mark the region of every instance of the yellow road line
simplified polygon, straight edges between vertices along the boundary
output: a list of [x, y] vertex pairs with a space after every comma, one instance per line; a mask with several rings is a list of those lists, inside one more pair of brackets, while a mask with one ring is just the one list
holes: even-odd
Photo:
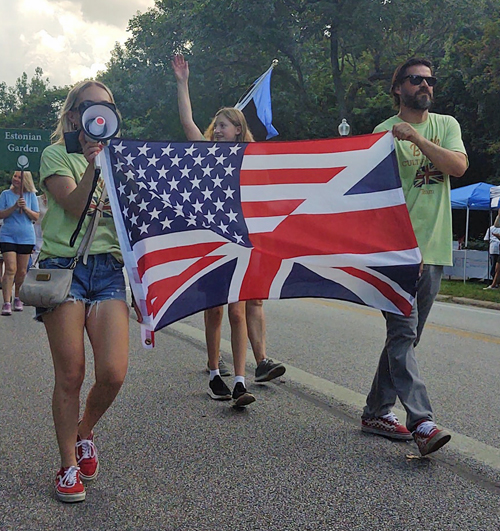
[[[471, 332], [455, 328], [429, 323], [426, 324], [426, 329], [432, 329], [439, 332], [451, 334], [459, 337], [481, 341], [494, 344], [500, 344], [500, 337], [498, 337], [487, 334], [476, 332]], [[304, 299], [304, 300], [317, 305], [324, 306], [371, 316], [381, 316], [380, 312], [377, 310], [359, 305], [360, 306], [319, 299]]]

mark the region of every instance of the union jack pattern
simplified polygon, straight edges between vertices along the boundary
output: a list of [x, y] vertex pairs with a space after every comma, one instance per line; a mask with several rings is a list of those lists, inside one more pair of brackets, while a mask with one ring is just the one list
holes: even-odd
[[421, 167], [420, 167], [415, 176], [414, 185], [416, 188], [420, 188], [424, 185], [443, 183], [444, 182], [444, 178], [443, 174], [430, 163], [426, 165]]

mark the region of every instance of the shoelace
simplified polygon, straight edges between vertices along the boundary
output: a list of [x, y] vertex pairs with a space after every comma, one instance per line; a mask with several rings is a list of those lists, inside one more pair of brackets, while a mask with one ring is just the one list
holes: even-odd
[[74, 486], [77, 482], [77, 473], [79, 470], [79, 468], [75, 466], [71, 466], [65, 471], [63, 476], [59, 478], [59, 483], [61, 487], [67, 487], [69, 488]]
[[436, 428], [436, 424], [434, 422], [430, 421], [425, 421], [418, 425], [417, 430], [416, 428], [416, 433], [426, 436], [430, 434], [432, 430]]
[[391, 422], [398, 423], [399, 425], [399, 421], [395, 414], [391, 412], [381, 417]]
[[96, 457], [96, 449], [93, 441], [84, 439], [77, 442], [76, 444], [76, 448], [81, 448], [82, 454], [78, 460], [78, 464], [84, 459], [90, 459]]

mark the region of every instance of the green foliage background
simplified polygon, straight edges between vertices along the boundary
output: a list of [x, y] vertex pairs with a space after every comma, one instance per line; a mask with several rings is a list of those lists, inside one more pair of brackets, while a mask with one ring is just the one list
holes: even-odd
[[[456, 116], [461, 124], [471, 165], [464, 178], [454, 183], [459, 186], [480, 181], [500, 184], [500, 113], [497, 108], [500, 94], [500, 15], [497, 0], [263, 0], [157, 0], [154, 8], [133, 18], [129, 23], [132, 37], [122, 46], [116, 46], [106, 70], [97, 77], [112, 88], [123, 118], [122, 136], [147, 140], [182, 140], [183, 134], [178, 118], [175, 81], [169, 61], [176, 52], [183, 52], [189, 60], [191, 73], [190, 87], [195, 119], [203, 130], [217, 109], [225, 105], [234, 105], [247, 88], [276, 59], [280, 60], [272, 79], [273, 122], [283, 140], [336, 136], [339, 123], [344, 116], [351, 125], [353, 134], [370, 133], [376, 124], [395, 112], [388, 92], [393, 71], [397, 64], [412, 56], [426, 56], [434, 62], [439, 80], [434, 111]], [[40, 68], [31, 80], [23, 73], [12, 88], [0, 83], [0, 127], [17, 127], [53, 129], [68, 87], [52, 87]], [[0, 171], [0, 189], [6, 187], [10, 177]]]

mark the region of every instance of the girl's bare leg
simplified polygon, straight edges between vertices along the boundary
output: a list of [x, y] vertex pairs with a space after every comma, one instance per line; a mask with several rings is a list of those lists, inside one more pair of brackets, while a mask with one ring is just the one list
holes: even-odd
[[219, 306], [204, 311], [205, 330], [205, 334], [209, 364], [209, 368], [212, 370], [218, 369], [219, 365], [221, 330], [223, 314], [223, 306]]
[[250, 300], [246, 302], [246, 316], [249, 340], [251, 344], [255, 359], [257, 365], [266, 358], [266, 330], [265, 319], [262, 300]]
[[233, 361], [235, 373], [235, 376], [245, 376], [245, 368], [246, 354], [248, 343], [248, 338], [245, 311], [245, 302], [230, 303], [228, 309], [230, 325], [231, 325], [231, 343], [233, 355]]

